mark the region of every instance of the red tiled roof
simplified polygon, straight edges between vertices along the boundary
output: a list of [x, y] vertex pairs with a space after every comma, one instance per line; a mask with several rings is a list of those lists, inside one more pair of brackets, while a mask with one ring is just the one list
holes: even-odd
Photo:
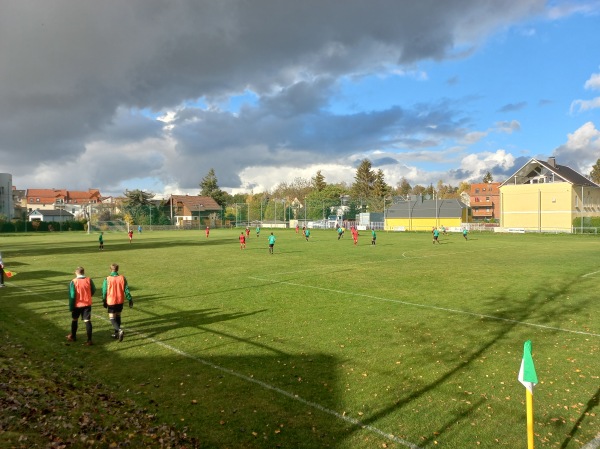
[[47, 204], [54, 203], [57, 198], [68, 200], [78, 200], [78, 202], [84, 200], [99, 199], [101, 196], [98, 189], [90, 189], [87, 191], [71, 191], [64, 189], [27, 189], [26, 196], [28, 198], [40, 199], [39, 203]]

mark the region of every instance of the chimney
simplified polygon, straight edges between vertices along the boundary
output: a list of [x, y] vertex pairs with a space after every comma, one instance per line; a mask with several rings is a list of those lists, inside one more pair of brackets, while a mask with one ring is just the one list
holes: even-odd
[[551, 167], [556, 168], [556, 158], [554, 157], [549, 157], [547, 162]]

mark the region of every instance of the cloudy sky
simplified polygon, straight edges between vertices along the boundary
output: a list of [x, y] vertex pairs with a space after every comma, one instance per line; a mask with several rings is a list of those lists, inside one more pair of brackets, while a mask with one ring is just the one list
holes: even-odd
[[600, 1], [485, 0], [289, 0], [124, 0], [1, 0], [0, 5], [0, 172], [12, 173], [16, 188], [100, 189], [104, 195], [120, 195], [126, 189], [145, 189], [159, 194], [198, 193], [200, 180], [214, 167], [221, 187], [229, 192], [269, 190], [282, 181], [311, 177], [320, 169], [328, 182], [352, 181], [358, 161], [368, 157], [393, 186], [404, 176], [413, 184], [476, 182], [489, 170], [499, 182], [533, 157], [557, 156], [557, 162], [587, 174], [600, 155]]

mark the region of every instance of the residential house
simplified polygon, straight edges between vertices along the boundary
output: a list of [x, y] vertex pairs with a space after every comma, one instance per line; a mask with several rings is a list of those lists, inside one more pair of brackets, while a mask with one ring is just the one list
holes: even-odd
[[17, 189], [13, 186], [12, 194], [13, 202], [12, 202], [14, 209], [14, 213], [13, 217], [17, 219], [21, 219], [25, 220], [27, 215], [26, 200], [26, 190], [22, 189]]
[[574, 170], [567, 166], [557, 164], [555, 157], [550, 157], [547, 162], [533, 158], [520, 168], [500, 186], [501, 206], [500, 220], [502, 228], [539, 232], [573, 232], [574, 219], [578, 217], [586, 218], [600, 215], [600, 186]]
[[99, 205], [102, 201], [102, 197], [98, 189], [90, 189], [87, 191], [74, 191], [63, 189], [27, 189], [26, 199], [28, 211], [30, 212], [35, 209], [40, 210], [52, 210], [61, 209], [69, 212], [77, 217], [83, 214], [83, 209], [90, 205], [93, 206]]
[[471, 184], [469, 199], [469, 203], [471, 210], [471, 214], [474, 221], [482, 221], [486, 220], [491, 221], [499, 219], [500, 211], [500, 201], [499, 182], [491, 182], [489, 183], [479, 183]]
[[36, 221], [36, 220], [49, 222], [59, 222], [63, 223], [65, 222], [74, 220], [74, 215], [68, 212], [61, 209], [51, 210], [41, 210], [35, 209], [28, 214], [29, 221]]
[[213, 198], [205, 196], [175, 195], [171, 195], [167, 202], [171, 211], [171, 222], [176, 225], [182, 227], [209, 226], [213, 227], [220, 215], [222, 208]]

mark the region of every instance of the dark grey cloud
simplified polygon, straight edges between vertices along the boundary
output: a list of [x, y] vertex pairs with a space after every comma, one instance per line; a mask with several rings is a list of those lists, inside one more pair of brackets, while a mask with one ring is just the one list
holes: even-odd
[[527, 102], [522, 101], [524, 102], [513, 103], [509, 103], [505, 105], [504, 105], [497, 111], [500, 112], [513, 112], [518, 111], [523, 109], [527, 106]]
[[[487, 0], [462, 0], [453, 2], [380, 0], [376, 2], [320, 0], [289, 2], [226, 0], [221, 1], [183, 0], [168, 3], [162, 0], [25, 2], [20, 0], [4, 0], [0, 6], [0, 157], [17, 178], [46, 165], [80, 158], [95, 150], [94, 141], [117, 144], [158, 138], [160, 127], [129, 111], [139, 109], [160, 112], [202, 99], [209, 104], [248, 90], [258, 94], [260, 107], [237, 115], [215, 110], [182, 109], [174, 122], [183, 128], [161, 137], [166, 140], [175, 139], [172, 145], [183, 165], [211, 162], [222, 153], [237, 150], [236, 157], [223, 162], [224, 178], [235, 184], [238, 171], [252, 162], [251, 152], [276, 160], [301, 155], [335, 154], [369, 146], [422, 140], [411, 135], [425, 120], [401, 107], [340, 117], [327, 112], [328, 97], [335, 94], [336, 79], [372, 73], [394, 64], [407, 65], [426, 59], [439, 60], [455, 56], [456, 47], [476, 46], [491, 32], [544, 9], [544, 0], [507, 1]], [[143, 174], [114, 171], [106, 171], [97, 181], [117, 183]], [[165, 169], [161, 166], [144, 167], [148, 174], [160, 173], [164, 180], [177, 178], [178, 174]], [[450, 134], [458, 119], [450, 118], [428, 136]], [[434, 121], [440, 107], [424, 114]], [[163, 164], [163, 157], [149, 157], [156, 164]], [[57, 180], [69, 181], [57, 173]]]
[[266, 97], [255, 107], [242, 109], [236, 113], [217, 110], [187, 109], [175, 117], [172, 135], [177, 142], [177, 160], [186, 160], [186, 170], [178, 170], [179, 178], [183, 187], [188, 188], [198, 186], [198, 172], [190, 167], [213, 167], [219, 174], [219, 184], [228, 187], [238, 187], [240, 180], [237, 174], [247, 166], [289, 166], [302, 167], [316, 163], [329, 163], [339, 161], [352, 154], [385, 147], [404, 148], [422, 148], [433, 147], [444, 137], [458, 137], [462, 128], [468, 126], [468, 120], [462, 117], [462, 113], [458, 106], [446, 101], [434, 104], [422, 103], [406, 109], [396, 106], [385, 110], [339, 115], [328, 113], [322, 90], [330, 91], [332, 86], [317, 81], [313, 83], [302, 82], [300, 101], [286, 101], [291, 96], [288, 89]]
[[372, 161], [372, 166], [375, 167], [380, 167], [388, 165], [394, 165], [401, 164], [399, 163], [401, 162], [394, 158], [390, 157], [385, 157], [381, 158], [374, 158]]
[[459, 78], [458, 76], [454, 76], [446, 80], [446, 84], [450, 86], [454, 86], [458, 84], [459, 82]]

